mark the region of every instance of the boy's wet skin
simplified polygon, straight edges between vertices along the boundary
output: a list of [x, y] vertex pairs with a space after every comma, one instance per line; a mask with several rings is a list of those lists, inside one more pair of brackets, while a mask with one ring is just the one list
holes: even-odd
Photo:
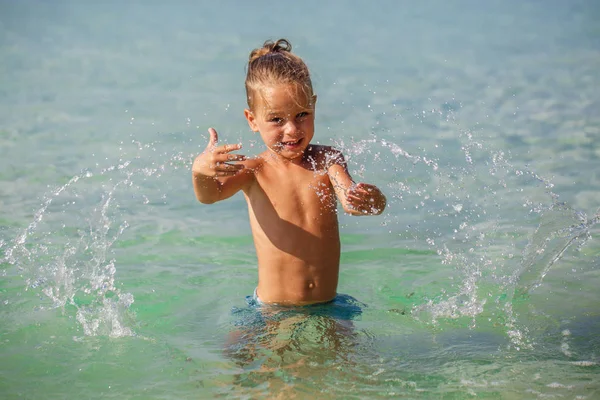
[[256, 184], [251, 186], [244, 192], [248, 205], [251, 225], [259, 263], [259, 276], [258, 295], [262, 301], [283, 303], [300, 304], [328, 301], [335, 298], [339, 271], [340, 247], [335, 193], [328, 175], [324, 173], [325, 167], [322, 154], [326, 149], [312, 145], [307, 154], [316, 159], [319, 170], [314, 170], [311, 164], [305, 163], [298, 165], [290, 163], [283, 168], [273, 163], [278, 163], [270, 153], [263, 154], [264, 158], [255, 173]]
[[[342, 153], [330, 147], [310, 144], [313, 137], [316, 97], [312, 92], [308, 71], [303, 61], [272, 44], [261, 49], [265, 57], [285, 58], [285, 63], [295, 63], [305, 74], [294, 74], [306, 80], [297, 82], [284, 75], [290, 70], [287, 64], [279, 72], [267, 71], [275, 65], [273, 59], [261, 70], [269, 79], [262, 77], [258, 84], [252, 80], [253, 51], [246, 84], [249, 108], [243, 111], [251, 129], [259, 134], [268, 149], [256, 157], [249, 159], [233, 152], [240, 149], [241, 145], [218, 145], [218, 133], [211, 127], [209, 143], [205, 151], [196, 158], [192, 167], [194, 188], [198, 200], [203, 203], [212, 203], [228, 198], [239, 191], [243, 191], [248, 206], [250, 223], [258, 259], [258, 296], [262, 302], [289, 305], [302, 305], [330, 301], [336, 296], [340, 261], [340, 245], [336, 204], [339, 199], [345, 212], [355, 215], [378, 215], [385, 209], [385, 197], [377, 187], [363, 183], [355, 184], [349, 174]], [[277, 72], [282, 76], [274, 78]]]

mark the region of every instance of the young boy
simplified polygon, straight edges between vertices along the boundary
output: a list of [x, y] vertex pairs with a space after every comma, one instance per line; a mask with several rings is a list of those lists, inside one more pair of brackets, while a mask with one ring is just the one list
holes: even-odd
[[252, 51], [249, 60], [246, 82], [248, 108], [244, 113], [250, 128], [259, 134], [268, 149], [253, 159], [233, 152], [242, 148], [239, 144], [218, 145], [218, 134], [213, 128], [209, 128], [210, 138], [207, 148], [194, 161], [192, 169], [194, 191], [199, 202], [209, 204], [226, 199], [241, 190], [247, 202], [250, 222], [258, 259], [258, 285], [254, 296], [259, 303], [286, 305], [305, 305], [332, 301], [336, 297], [339, 271], [340, 243], [337, 214], [337, 199], [341, 202], [345, 212], [354, 215], [379, 215], [386, 207], [386, 198], [376, 186], [363, 183], [355, 184], [349, 174], [343, 155], [332, 147], [310, 144], [314, 135], [315, 99], [308, 69], [302, 60], [291, 52], [291, 45], [284, 38], [275, 42], [266, 42], [262, 48]]

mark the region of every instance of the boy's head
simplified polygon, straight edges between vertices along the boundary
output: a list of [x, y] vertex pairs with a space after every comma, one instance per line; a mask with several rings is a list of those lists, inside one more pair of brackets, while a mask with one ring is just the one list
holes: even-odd
[[266, 41], [262, 47], [254, 50], [250, 53], [246, 79], [245, 83], [247, 98], [247, 102], [250, 110], [255, 111], [258, 102], [263, 96], [264, 89], [280, 84], [295, 85], [302, 89], [308, 98], [312, 98], [314, 94], [310, 74], [308, 68], [301, 58], [290, 52], [293, 46], [285, 39], [280, 39], [275, 42], [271, 41]]
[[263, 140], [269, 149], [287, 159], [294, 159], [302, 155], [312, 139], [314, 132], [314, 116], [316, 97], [313, 92], [312, 84], [307, 66], [301, 59], [290, 52], [291, 46], [287, 40], [281, 39], [276, 42], [267, 41], [262, 48], [253, 50], [250, 56], [246, 82], [247, 100], [249, 109], [245, 110], [245, 115], [252, 130], [260, 133]]

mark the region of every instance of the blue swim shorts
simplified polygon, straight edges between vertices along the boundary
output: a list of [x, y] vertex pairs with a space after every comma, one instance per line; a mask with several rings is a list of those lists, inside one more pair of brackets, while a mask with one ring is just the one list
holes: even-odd
[[326, 317], [341, 321], [356, 320], [361, 316], [363, 308], [367, 306], [353, 297], [345, 294], [339, 294], [331, 301], [324, 303], [320, 303], [301, 306], [287, 306], [262, 303], [258, 297], [255, 289], [254, 294], [246, 297], [247, 307], [242, 308], [234, 307], [232, 313], [236, 318], [234, 325], [250, 327], [263, 325], [267, 320], [278, 321], [294, 316], [319, 317]]

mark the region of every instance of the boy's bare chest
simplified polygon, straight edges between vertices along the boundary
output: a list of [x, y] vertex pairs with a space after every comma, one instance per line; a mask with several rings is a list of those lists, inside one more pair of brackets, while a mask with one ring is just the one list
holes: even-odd
[[271, 170], [267, 169], [257, 176], [257, 180], [264, 193], [275, 208], [299, 208], [307, 211], [312, 208], [320, 209], [324, 205], [330, 206], [333, 201], [335, 203], [334, 192], [328, 174], [324, 171], [315, 171], [302, 168], [298, 168], [293, 170]]

